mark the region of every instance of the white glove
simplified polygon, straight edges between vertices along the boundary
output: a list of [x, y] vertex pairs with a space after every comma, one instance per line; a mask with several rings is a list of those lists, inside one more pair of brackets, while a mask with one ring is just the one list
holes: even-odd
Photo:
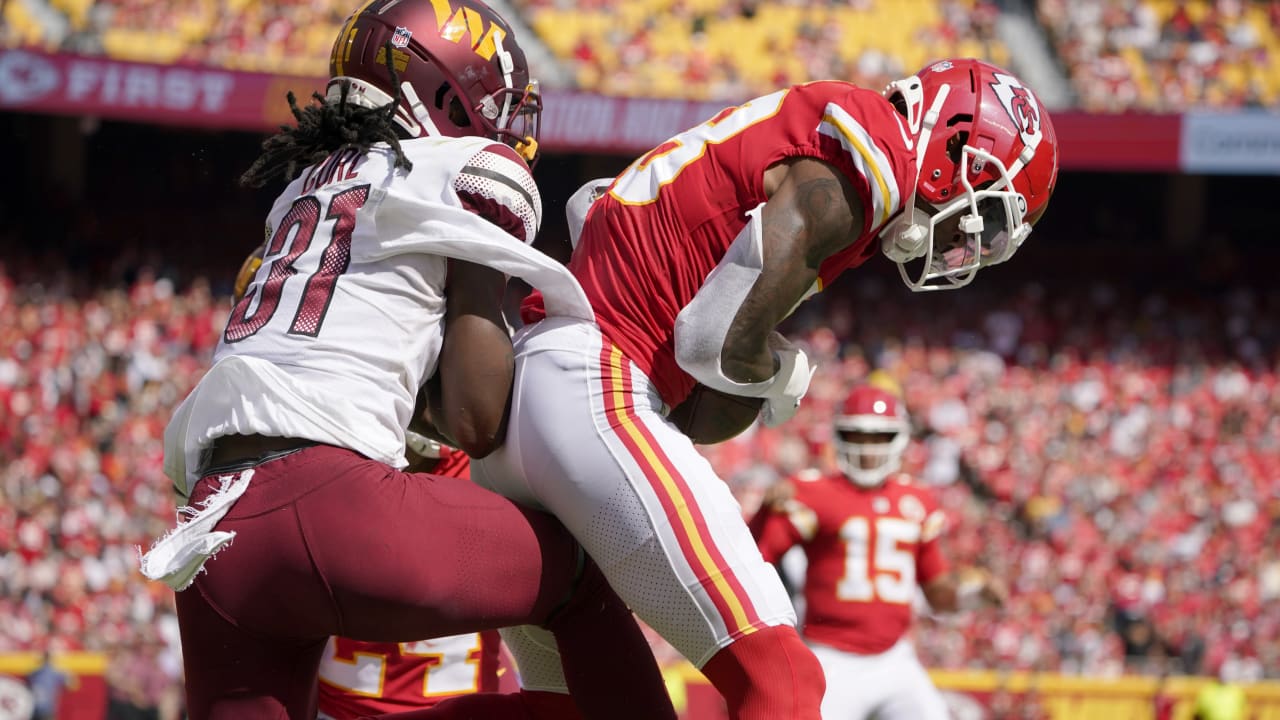
[[761, 420], [767, 427], [775, 427], [791, 419], [799, 408], [801, 400], [807, 392], [812, 377], [816, 369], [816, 365], [811, 367], [804, 352], [775, 330], [768, 338], [768, 346], [780, 363], [779, 372], [774, 376], [786, 381], [776, 385], [777, 389], [767, 396], [761, 412]]

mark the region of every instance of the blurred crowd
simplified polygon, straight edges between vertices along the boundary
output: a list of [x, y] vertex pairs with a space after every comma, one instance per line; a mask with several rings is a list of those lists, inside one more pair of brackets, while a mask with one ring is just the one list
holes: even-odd
[[1111, 112], [1132, 109], [1179, 112], [1195, 107], [1273, 107], [1280, 98], [1280, 3], [1275, 0], [1038, 0], [1039, 15], [1066, 66], [1082, 108], [1093, 112]]
[[[954, 563], [987, 567], [1010, 583], [1013, 598], [1007, 610], [917, 623], [916, 642], [930, 667], [1028, 669], [1082, 674], [1235, 672], [1242, 680], [1275, 674], [1280, 665], [1280, 411], [1280, 291], [1237, 288], [1209, 298], [1183, 298], [1102, 283], [1052, 291], [1035, 284], [1001, 294], [973, 287], [939, 301], [923, 300], [874, 277], [803, 306], [789, 331], [808, 345], [820, 368], [798, 418], [780, 429], [757, 428], [706, 453], [750, 513], [769, 483], [807, 466], [829, 467], [830, 419], [851, 382], [878, 368], [902, 384], [917, 432], [906, 467], [936, 489], [951, 521], [945, 548]], [[0, 272], [0, 465], [0, 650], [101, 650], [113, 655], [113, 692], [140, 702], [162, 703], [180, 683], [180, 658], [171, 593], [136, 573], [137, 552], [173, 522], [175, 505], [161, 468], [162, 434], [169, 413], [203, 371], [229, 309], [227, 298], [199, 280], [182, 289], [143, 270], [128, 285], [79, 291], [57, 279], [20, 283]]]
[[1007, 64], [1008, 52], [994, 31], [998, 8], [988, 0], [852, 0], [843, 3], [824, 0], [646, 0], [621, 4], [593, 0], [515, 0], [518, 7], [550, 49], [572, 69], [579, 86], [613, 94], [652, 97], [678, 97], [735, 102], [813, 79], [846, 79], [876, 90], [942, 56], [975, 56]]
[[[512, 6], [565, 67], [579, 88], [615, 95], [686, 98], [737, 102], [789, 84], [822, 78], [847, 79], [875, 89], [942, 56], [979, 57], [1008, 67], [1010, 54], [996, 27], [1003, 7], [994, 0], [590, 0], [511, 0]], [[1075, 90], [1077, 105], [1095, 113], [1141, 109], [1176, 113], [1194, 107], [1274, 106], [1280, 97], [1280, 0], [1035, 0], [1036, 14]], [[251, 2], [247, 0], [16, 0], [3, 5], [0, 40], [143, 61], [208, 63], [238, 69], [313, 75], [325, 74], [334, 32], [353, 7], [345, 0]]]

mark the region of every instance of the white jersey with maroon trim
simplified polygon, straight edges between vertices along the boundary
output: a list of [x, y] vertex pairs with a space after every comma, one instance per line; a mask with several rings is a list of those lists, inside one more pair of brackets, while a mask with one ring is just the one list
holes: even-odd
[[166, 472], [183, 493], [195, 481], [200, 452], [220, 435], [241, 434], [292, 437], [344, 447], [396, 467], [404, 467], [404, 434], [419, 386], [434, 372], [443, 336], [447, 256], [484, 263], [516, 275], [522, 263], [554, 278], [553, 262], [529, 248], [541, 221], [541, 199], [525, 162], [507, 146], [481, 138], [422, 138], [401, 143], [413, 169], [395, 169], [393, 152], [383, 144], [366, 153], [346, 148], [302, 172], [277, 199], [267, 219], [265, 258], [241, 301], [233, 309], [210, 370], [180, 407], [166, 431]]

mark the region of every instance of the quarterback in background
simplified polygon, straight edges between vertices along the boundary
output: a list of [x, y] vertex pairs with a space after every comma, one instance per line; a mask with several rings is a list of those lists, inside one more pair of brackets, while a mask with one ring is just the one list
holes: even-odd
[[949, 712], [906, 638], [918, 585], [933, 612], [951, 613], [984, 605], [1002, 606], [1007, 591], [1001, 582], [980, 570], [951, 571], [940, 546], [946, 519], [931, 492], [900, 471], [902, 457], [910, 438], [910, 424], [897, 395], [870, 384], [855, 387], [844, 402], [835, 421], [834, 449], [840, 474], [825, 475], [812, 470], [777, 485], [750, 524], [765, 560], [776, 563], [794, 546], [802, 547], [808, 561], [803, 590], [806, 608], [802, 634], [822, 665], [828, 682], [821, 715], [828, 720], [947, 720]]
[[629, 607], [700, 669], [722, 695], [734, 720], [817, 719], [824, 691], [821, 667], [795, 630], [795, 611], [775, 570], [762, 559], [733, 496], [694, 444], [724, 441], [757, 419], [776, 426], [794, 415], [812, 375], [805, 353], [775, 330], [801, 302], [880, 253], [899, 265], [902, 278], [913, 291], [963, 287], [982, 269], [1011, 259], [1047, 206], [1058, 170], [1057, 137], [1047, 113], [1025, 84], [1006, 71], [975, 59], [939, 61], [879, 92], [834, 80], [792, 86], [728, 109], [659, 145], [622, 172], [589, 208], [569, 266], [591, 302], [593, 319], [570, 317], [550, 306], [545, 292], [532, 294], [523, 307], [525, 325], [513, 339], [516, 366], [511, 419], [503, 445], [472, 468], [477, 483], [557, 516], [582, 544]]

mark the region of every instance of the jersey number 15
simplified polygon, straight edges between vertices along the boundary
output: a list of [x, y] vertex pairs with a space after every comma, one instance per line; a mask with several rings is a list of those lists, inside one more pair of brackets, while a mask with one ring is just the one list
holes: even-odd
[[858, 602], [877, 600], [887, 603], [909, 604], [914, 597], [916, 572], [914, 549], [920, 537], [920, 524], [898, 518], [882, 517], [875, 518], [875, 546], [870, 548], [870, 523], [866, 517], [851, 517], [841, 526], [840, 535], [846, 549], [845, 572], [835, 588], [839, 600]]

